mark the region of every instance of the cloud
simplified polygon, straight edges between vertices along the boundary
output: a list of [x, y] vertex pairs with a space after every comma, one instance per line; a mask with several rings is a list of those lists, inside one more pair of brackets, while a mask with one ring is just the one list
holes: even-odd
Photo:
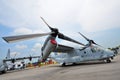
[[119, 17], [120, 11], [119, 9], [120, 5], [120, 1], [116, 0], [112, 1], [114, 0], [103, 0], [105, 1], [101, 0], [93, 0], [95, 1], [91, 0], [93, 1], [88, 0], [90, 1], [85, 1], [84, 5], [83, 6], [83, 10], [82, 8], [80, 13], [79, 11], [80, 16], [79, 14], [79, 19], [80, 25], [81, 25], [83, 30], [92, 32], [93, 31], [99, 31], [108, 29], [118, 27], [120, 27], [120, 15]]
[[39, 43], [37, 43], [32, 47], [37, 49], [41, 48], [42, 45]]
[[14, 34], [31, 34], [32, 32], [32, 30], [24, 27], [20, 28], [18, 28], [14, 30]]
[[[33, 31], [40, 29], [43, 31], [47, 32], [49, 31], [45, 24], [40, 20], [40, 16], [43, 16], [50, 25], [58, 28], [64, 32], [68, 31], [68, 28], [70, 32], [75, 31], [80, 31], [82, 30], [88, 32], [93, 32], [100, 31], [117, 27], [120, 27], [120, 15], [119, 17], [120, 11], [120, 1], [118, 0], [78, 0], [44, 0], [46, 1], [40, 0], [20, 0], [14, 1], [16, 0], [6, 1], [2, 1], [4, 0], [1, 1], [0, 16], [0, 23], [11, 27], [16, 30], [13, 32], [17, 32], [17, 31], [21, 33], [23, 31], [17, 30], [22, 27], [28, 28], [26, 29], [28, 32], [29, 33], [31, 33], [31, 30]], [[30, 30], [28, 30], [27, 29], [30, 29]]]
[[14, 30], [13, 34], [15, 35], [16, 33], [16, 35], [21, 34], [30, 34], [35, 33], [33, 34], [38, 33], [45, 33], [45, 31], [41, 29], [32, 30], [31, 28], [24, 27], [20, 27], [15, 29]]
[[11, 51], [10, 56], [13, 57], [17, 56], [21, 54], [20, 52], [12, 52]]
[[22, 50], [27, 48], [27, 45], [22, 44], [20, 45], [16, 45], [15, 48]]
[[38, 53], [36, 52], [40, 53], [42, 45], [39, 43], [35, 43], [32, 49], [32, 51]]

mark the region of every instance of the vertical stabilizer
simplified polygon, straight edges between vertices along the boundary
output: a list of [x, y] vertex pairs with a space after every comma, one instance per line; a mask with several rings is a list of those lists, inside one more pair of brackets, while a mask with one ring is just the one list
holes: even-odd
[[10, 50], [9, 48], [7, 54], [6, 59], [10, 59]]

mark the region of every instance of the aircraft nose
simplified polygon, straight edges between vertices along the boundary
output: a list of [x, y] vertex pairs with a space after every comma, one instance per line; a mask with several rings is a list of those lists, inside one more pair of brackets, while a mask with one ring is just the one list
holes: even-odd
[[115, 53], [112, 51], [108, 52], [113, 56], [115, 56]]

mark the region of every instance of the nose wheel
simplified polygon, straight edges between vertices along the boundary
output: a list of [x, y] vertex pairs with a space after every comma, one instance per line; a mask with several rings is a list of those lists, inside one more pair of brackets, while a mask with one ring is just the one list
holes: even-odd
[[106, 60], [107, 63], [111, 63], [111, 60], [109, 59]]

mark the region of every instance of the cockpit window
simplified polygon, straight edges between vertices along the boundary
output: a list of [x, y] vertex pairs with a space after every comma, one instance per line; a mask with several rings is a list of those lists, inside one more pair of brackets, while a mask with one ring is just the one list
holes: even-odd
[[100, 49], [96, 47], [91, 47], [91, 51], [94, 53], [98, 51], [100, 51]]
[[96, 52], [95, 48], [91, 48], [91, 50], [93, 53]]
[[104, 50], [101, 48], [95, 47], [91, 47], [91, 51], [94, 53], [95, 52], [99, 52]]

